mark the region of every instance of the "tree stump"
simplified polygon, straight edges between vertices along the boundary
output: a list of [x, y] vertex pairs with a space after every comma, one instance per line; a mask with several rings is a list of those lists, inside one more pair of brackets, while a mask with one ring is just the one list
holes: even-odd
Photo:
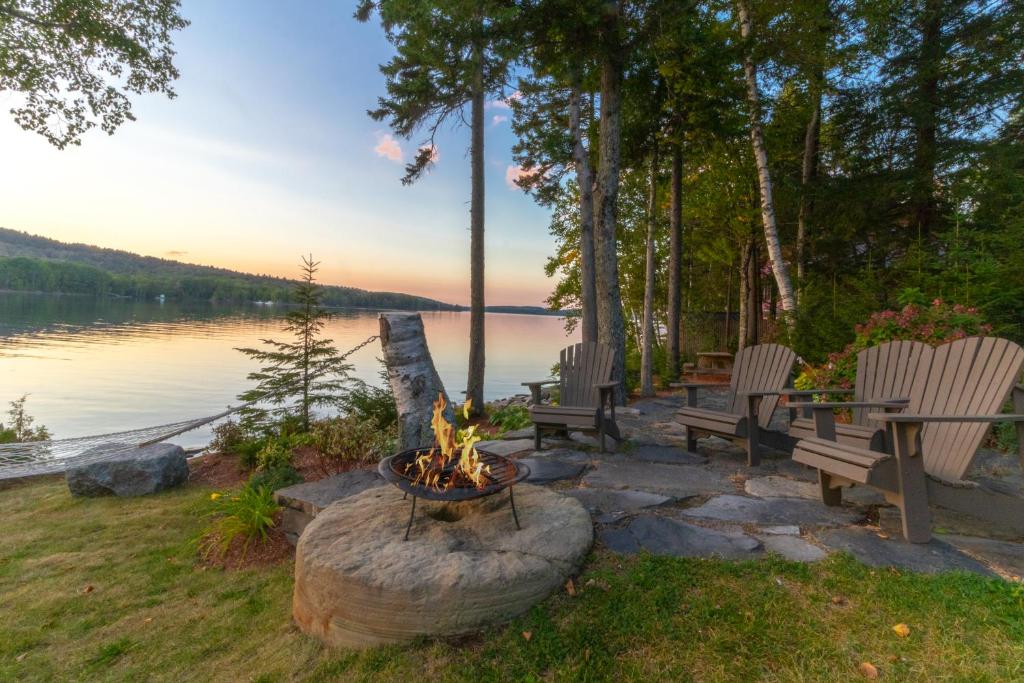
[[421, 316], [417, 313], [387, 313], [380, 315], [380, 335], [389, 382], [395, 398], [399, 418], [400, 432], [399, 443], [401, 450], [431, 446], [434, 441], [431, 425], [433, 403], [441, 393], [447, 403], [446, 418], [454, 424], [454, 409], [434, 366], [426, 340]]

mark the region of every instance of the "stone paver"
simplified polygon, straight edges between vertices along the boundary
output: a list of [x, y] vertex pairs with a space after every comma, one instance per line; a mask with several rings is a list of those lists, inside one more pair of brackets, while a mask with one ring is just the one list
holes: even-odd
[[[592, 434], [578, 431], [570, 432], [569, 438], [572, 442], [596, 449], [600, 449], [600, 442], [596, 432]], [[606, 435], [605, 440], [605, 448], [610, 451], [615, 451], [618, 447], [618, 441], [613, 437]]]
[[530, 469], [530, 474], [526, 481], [530, 483], [542, 484], [579, 477], [587, 467], [585, 463], [565, 461], [549, 457], [547, 458], [523, 458], [518, 461], [527, 465]]
[[748, 479], [743, 486], [747, 494], [757, 497], [787, 497], [809, 499], [820, 499], [819, 487], [813, 483], [795, 480], [784, 477], [772, 475], [773, 476], [757, 477]]
[[485, 451], [502, 456], [508, 456], [517, 453], [534, 449], [534, 442], [532, 438], [527, 439], [501, 440], [480, 441], [476, 445], [477, 449]]
[[595, 468], [584, 476], [583, 482], [585, 486], [599, 488], [624, 488], [644, 490], [682, 498], [733, 491], [734, 486], [725, 473], [705, 467], [671, 465], [619, 459], [597, 460]]
[[613, 523], [630, 514], [645, 509], [664, 505], [673, 501], [672, 497], [643, 491], [631, 490], [619, 490], [584, 488], [576, 488], [562, 492], [567, 495], [578, 499], [591, 513], [599, 524], [608, 524]]
[[629, 555], [643, 549], [653, 554], [683, 557], [717, 557], [725, 559], [748, 559], [758, 556], [762, 550], [761, 542], [741, 532], [715, 530], [693, 525], [676, 519], [646, 515], [633, 518], [625, 528], [602, 531], [599, 538], [613, 551]]
[[971, 555], [1002, 571], [1006, 575], [1013, 576], [1019, 579], [1024, 578], [1024, 544], [977, 537], [948, 534], [943, 534], [938, 537], [961, 551]]
[[523, 457], [555, 459], [563, 461], [589, 464], [594, 460], [596, 454], [571, 448], [563, 448], [559, 447], [542, 450], [536, 450], [524, 455]]
[[828, 507], [812, 501], [790, 498], [753, 498], [736, 495], [722, 495], [711, 499], [702, 506], [681, 511], [685, 516], [737, 523], [749, 523], [766, 525], [843, 526], [859, 521], [864, 515], [856, 510], [844, 507]]
[[833, 550], [848, 552], [865, 564], [877, 567], [891, 566], [923, 573], [934, 573], [953, 570], [967, 571], [990, 576], [996, 575], [979, 562], [969, 557], [944, 541], [934, 538], [927, 544], [912, 544], [896, 538], [882, 538], [870, 529], [859, 527], [850, 527], [829, 530], [817, 536], [822, 543]]
[[702, 465], [708, 462], [707, 457], [689, 452], [682, 448], [672, 446], [654, 445], [645, 444], [636, 447], [623, 454], [623, 457], [636, 461], [680, 465]]
[[798, 536], [790, 535], [758, 535], [759, 538], [767, 551], [776, 553], [791, 561], [806, 562], [815, 562], [827, 557], [827, 552], [803, 539]]
[[505, 432], [500, 437], [501, 440], [506, 440], [532, 439], [534, 435], [534, 428], [531, 426]]

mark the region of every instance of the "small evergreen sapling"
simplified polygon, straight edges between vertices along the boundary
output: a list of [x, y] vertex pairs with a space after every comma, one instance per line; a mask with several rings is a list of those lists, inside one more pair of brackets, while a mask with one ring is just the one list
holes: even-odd
[[319, 265], [311, 256], [302, 258], [301, 278], [295, 287], [293, 298], [298, 307], [286, 314], [284, 330], [292, 334], [294, 340], [286, 342], [264, 339], [265, 348], [238, 348], [241, 352], [261, 363], [261, 368], [247, 376], [257, 385], [238, 396], [245, 402], [259, 401], [258, 405], [249, 406], [241, 411], [243, 426], [252, 429], [269, 427], [274, 422], [293, 417], [299, 422], [303, 431], [309, 431], [311, 408], [340, 404], [351, 366], [345, 363], [330, 339], [321, 337], [324, 325], [332, 314], [321, 307], [322, 289], [316, 282], [315, 276]]

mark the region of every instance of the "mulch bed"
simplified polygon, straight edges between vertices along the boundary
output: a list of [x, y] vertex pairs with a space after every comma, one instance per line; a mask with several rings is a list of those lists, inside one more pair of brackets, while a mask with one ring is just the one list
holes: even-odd
[[198, 565], [206, 567], [235, 570], [274, 566], [294, 557], [294, 549], [288, 541], [280, 525], [280, 511], [275, 517], [275, 525], [269, 532], [267, 541], [253, 540], [247, 547], [244, 537], [236, 537], [225, 551], [221, 551], [218, 538], [209, 536], [200, 543]]
[[245, 483], [251, 474], [240, 465], [238, 456], [232, 454], [208, 453], [188, 461], [190, 471], [189, 482], [217, 489], [238, 487]]

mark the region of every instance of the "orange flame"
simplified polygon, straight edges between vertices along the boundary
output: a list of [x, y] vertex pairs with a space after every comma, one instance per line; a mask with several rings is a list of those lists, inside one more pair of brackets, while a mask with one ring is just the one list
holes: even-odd
[[[443, 416], [447, 405], [442, 393], [434, 403], [431, 425], [435, 438], [436, 445], [427, 452], [419, 456], [406, 469], [407, 473], [415, 475], [413, 483], [440, 490], [469, 484], [478, 488], [484, 488], [489, 482], [490, 468], [481, 459], [474, 445], [482, 439], [475, 434], [476, 426], [471, 426], [463, 430], [458, 430]], [[471, 401], [464, 403], [464, 414], [468, 417]]]

